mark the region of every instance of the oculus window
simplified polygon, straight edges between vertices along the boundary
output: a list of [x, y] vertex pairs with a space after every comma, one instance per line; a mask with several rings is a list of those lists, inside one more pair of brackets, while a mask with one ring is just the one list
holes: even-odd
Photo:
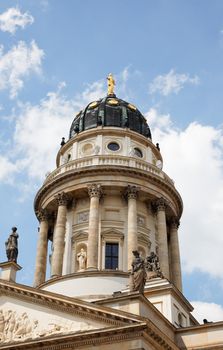
[[143, 158], [143, 154], [141, 150], [138, 148], [134, 148], [134, 155], [140, 158]]
[[105, 252], [105, 269], [114, 269], [114, 270], [118, 269], [118, 262], [119, 244], [117, 243], [106, 243]]
[[120, 147], [118, 143], [114, 142], [110, 142], [107, 146], [109, 150], [114, 151], [118, 151]]

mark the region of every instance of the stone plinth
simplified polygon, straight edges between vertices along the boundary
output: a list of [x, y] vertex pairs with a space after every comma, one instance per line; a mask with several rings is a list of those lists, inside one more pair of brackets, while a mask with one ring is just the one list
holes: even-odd
[[1, 279], [12, 282], [15, 282], [16, 280], [16, 275], [17, 271], [21, 270], [22, 268], [21, 266], [14, 262], [12, 261], [8, 261], [10, 262], [6, 262], [0, 263], [1, 273]]

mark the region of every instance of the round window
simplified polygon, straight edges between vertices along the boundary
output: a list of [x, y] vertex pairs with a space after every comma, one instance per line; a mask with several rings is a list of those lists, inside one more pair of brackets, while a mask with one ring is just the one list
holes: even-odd
[[143, 156], [143, 155], [142, 151], [138, 148], [134, 148], [134, 152], [135, 156], [142, 158]]
[[84, 144], [82, 148], [82, 153], [86, 155], [91, 155], [93, 151], [93, 145], [89, 143], [85, 144]]
[[109, 150], [114, 151], [118, 151], [120, 148], [119, 144], [115, 142], [110, 142], [107, 146]]

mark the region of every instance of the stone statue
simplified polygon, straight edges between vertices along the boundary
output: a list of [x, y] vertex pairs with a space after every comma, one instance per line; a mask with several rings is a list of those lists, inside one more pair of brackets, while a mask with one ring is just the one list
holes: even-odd
[[145, 269], [144, 260], [141, 256], [140, 258], [139, 252], [135, 250], [135, 251], [132, 252], [134, 256], [134, 258], [132, 264], [132, 270], [130, 278], [130, 291], [139, 291], [139, 293], [143, 293], [146, 280], [146, 274]]
[[19, 236], [17, 232], [16, 233], [17, 229], [16, 227], [12, 227], [12, 232], [9, 236], [8, 240], [5, 242], [6, 252], [7, 257], [8, 261], [13, 261], [16, 263], [17, 263], [18, 251], [18, 240]]
[[77, 260], [79, 263], [79, 271], [84, 270], [85, 270], [86, 266], [86, 262], [87, 258], [86, 252], [82, 247], [80, 251], [77, 255]]
[[146, 263], [145, 267], [147, 272], [147, 278], [149, 279], [157, 277], [159, 277], [163, 278], [162, 272], [161, 272], [160, 268], [159, 259], [157, 255], [153, 252], [151, 252], [151, 253], [146, 259]]

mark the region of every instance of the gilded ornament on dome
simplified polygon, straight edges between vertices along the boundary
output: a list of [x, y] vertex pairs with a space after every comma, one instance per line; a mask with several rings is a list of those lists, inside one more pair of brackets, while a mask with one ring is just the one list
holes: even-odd
[[128, 104], [128, 107], [133, 110], [136, 111], [137, 108], [132, 104]]
[[98, 104], [98, 103], [99, 102], [95, 101], [89, 104], [89, 108], [93, 108], [92, 109], [96, 107]]
[[107, 103], [111, 105], [118, 105], [119, 101], [118, 103], [118, 100], [114, 99], [110, 99], [106, 101], [108, 102]]

